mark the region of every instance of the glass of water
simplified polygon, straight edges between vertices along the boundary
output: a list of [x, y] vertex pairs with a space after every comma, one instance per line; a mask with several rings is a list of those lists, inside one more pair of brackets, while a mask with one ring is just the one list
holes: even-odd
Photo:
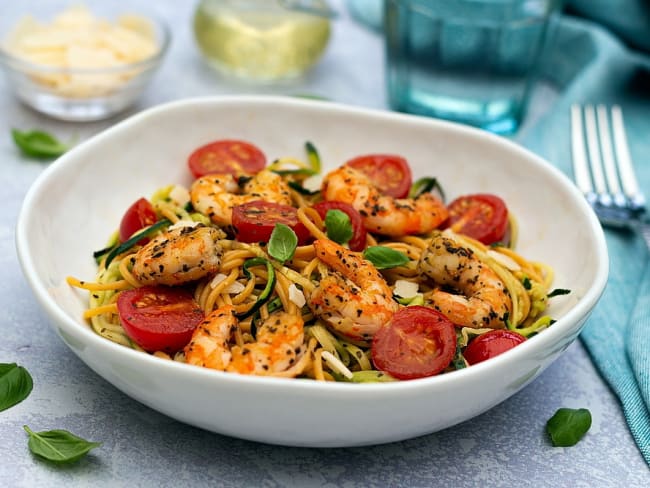
[[447, 119], [479, 127], [500, 134], [515, 133], [523, 117], [531, 89], [536, 77], [551, 17], [558, 5], [558, 0], [385, 0], [385, 22], [388, 98], [392, 108], [399, 111]]

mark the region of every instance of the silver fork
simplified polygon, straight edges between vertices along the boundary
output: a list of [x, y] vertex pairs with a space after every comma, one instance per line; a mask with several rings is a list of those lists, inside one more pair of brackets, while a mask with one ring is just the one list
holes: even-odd
[[594, 106], [590, 105], [581, 106], [574, 103], [571, 109], [572, 156], [575, 182], [594, 210], [603, 226], [634, 229], [641, 234], [650, 250], [650, 226], [646, 210], [645, 198], [639, 187], [630, 155], [626, 136], [621, 108], [615, 104], [609, 109], [603, 105]]

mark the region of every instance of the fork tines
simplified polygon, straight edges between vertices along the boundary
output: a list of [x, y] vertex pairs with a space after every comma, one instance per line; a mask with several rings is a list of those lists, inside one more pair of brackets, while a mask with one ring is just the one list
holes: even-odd
[[609, 109], [603, 105], [599, 105], [595, 108], [591, 105], [580, 106], [576, 104], [571, 107], [572, 144], [574, 175], [578, 187], [585, 195], [604, 223], [621, 224], [628, 220], [639, 219], [645, 210], [645, 199], [639, 188], [632, 163], [626, 137], [621, 108], [616, 104]]

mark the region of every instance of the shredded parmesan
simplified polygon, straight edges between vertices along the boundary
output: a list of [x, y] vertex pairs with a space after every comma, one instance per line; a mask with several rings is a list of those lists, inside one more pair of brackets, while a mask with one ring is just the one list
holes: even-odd
[[135, 63], [152, 57], [159, 50], [151, 22], [145, 18], [133, 15], [124, 16], [114, 23], [95, 17], [85, 6], [73, 6], [60, 13], [49, 23], [43, 23], [30, 16], [22, 18], [2, 43], [2, 49], [14, 56], [29, 62], [59, 69], [63, 71], [36, 74], [32, 75], [37, 82], [48, 87], [52, 92], [72, 98], [84, 98], [103, 95], [111, 92], [139, 73], [136, 69], [125, 72], [111, 72], [77, 73], [63, 70], [93, 70], [110, 69]]
[[190, 194], [188, 190], [184, 187], [180, 185], [174, 185], [172, 189], [170, 190], [169, 194], [169, 198], [175, 203], [179, 206], [183, 207], [190, 202]]
[[215, 288], [223, 281], [227, 278], [227, 275], [221, 273], [216, 274], [210, 283], [210, 287], [213, 289]]
[[353, 374], [338, 358], [328, 351], [322, 351], [321, 356], [328, 364], [330, 367], [349, 379], [353, 379]]
[[189, 227], [193, 228], [200, 224], [198, 222], [190, 220], [180, 220], [175, 223], [169, 226], [168, 230], [180, 229], [181, 228]]
[[305, 305], [306, 301], [305, 297], [302, 291], [298, 289], [296, 285], [293, 283], [288, 287], [289, 296], [289, 300], [295, 304], [298, 308], [302, 308]]
[[413, 282], [405, 280], [395, 280], [394, 294], [402, 298], [408, 299], [413, 298], [417, 295], [419, 291], [419, 287], [418, 283]]
[[521, 268], [519, 264], [510, 257], [491, 249], [487, 251], [487, 255], [503, 266], [512, 271], [519, 271]]

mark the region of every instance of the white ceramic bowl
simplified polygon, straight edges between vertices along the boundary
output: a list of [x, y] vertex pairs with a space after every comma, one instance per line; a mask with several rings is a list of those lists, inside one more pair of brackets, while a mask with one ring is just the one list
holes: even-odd
[[[24, 273], [59, 336], [88, 366], [125, 393], [152, 408], [184, 422], [227, 435], [282, 445], [327, 447], [365, 445], [400, 440], [430, 433], [472, 418], [505, 400], [538, 375], [573, 342], [604, 289], [609, 267], [602, 228], [573, 184], [551, 165], [509, 141], [475, 129], [419, 117], [346, 107], [330, 103], [286, 98], [240, 97], [187, 100], [160, 106], [141, 113], [84, 142], [51, 165], [28, 192], [17, 226], [17, 249]], [[550, 312], [558, 321], [547, 330], [498, 357], [463, 370], [430, 378], [387, 384], [347, 384], [241, 376], [170, 362], [120, 346], [94, 334], [81, 317], [87, 303], [85, 294], [65, 284], [66, 275], [90, 279], [96, 274], [91, 251], [102, 248], [130, 202], [172, 182], [191, 183], [185, 161], [191, 150], [215, 138], [241, 138], [258, 144], [270, 158], [288, 155], [303, 157], [304, 141], [314, 141], [327, 168], [336, 166], [353, 156], [370, 152], [400, 153], [409, 160], [416, 176], [436, 175], [444, 185], [449, 198], [465, 193], [486, 191], [500, 194], [521, 222], [519, 251], [529, 258], [550, 263], [556, 270], [555, 286], [572, 289], [570, 295], [553, 299]]]

